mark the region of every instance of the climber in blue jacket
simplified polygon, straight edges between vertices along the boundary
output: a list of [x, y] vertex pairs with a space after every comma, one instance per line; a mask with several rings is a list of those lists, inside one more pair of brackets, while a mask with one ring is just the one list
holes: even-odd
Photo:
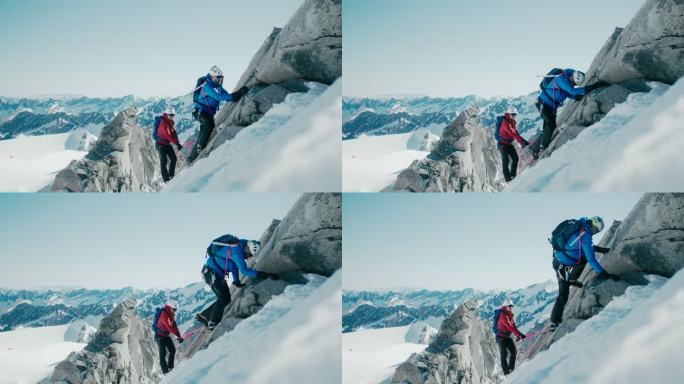
[[221, 321], [225, 307], [231, 302], [231, 294], [226, 279], [228, 273], [232, 275], [233, 285], [237, 287], [245, 286], [240, 280], [240, 274], [253, 278], [259, 279], [272, 278], [278, 281], [279, 275], [255, 270], [247, 266], [246, 259], [256, 256], [260, 249], [260, 243], [255, 240], [240, 239], [232, 235], [228, 234], [213, 240], [207, 249], [207, 260], [201, 271], [206, 282], [210, 287], [218, 299], [195, 317], [211, 331]]
[[608, 273], [596, 259], [596, 252], [603, 253], [608, 253], [610, 249], [593, 245], [592, 237], [604, 228], [603, 219], [597, 215], [590, 218], [584, 217], [577, 220], [574, 229], [561, 249], [554, 249], [552, 265], [556, 273], [559, 286], [559, 292], [551, 314], [549, 330], [555, 330], [561, 322], [565, 305], [568, 299], [570, 286], [582, 287], [582, 283], [577, 281], [582, 273], [587, 263], [599, 274], [599, 278], [603, 279], [620, 280], [618, 276]]
[[195, 89], [193, 93], [193, 101], [195, 105], [195, 109], [193, 115], [200, 123], [200, 128], [199, 133], [188, 159], [189, 162], [194, 161], [198, 155], [206, 146], [212, 132], [215, 127], [214, 117], [221, 101], [232, 102], [238, 102], [248, 92], [248, 88], [244, 86], [232, 94], [226, 91], [222, 86], [224, 77], [221, 69], [217, 66], [213, 66], [207, 75], [199, 78], [196, 83]]
[[540, 84], [540, 92], [538, 97], [537, 106], [544, 121], [541, 145], [537, 146], [533, 152], [534, 157], [538, 158], [540, 151], [546, 149], [551, 142], [553, 133], [557, 126], [556, 122], [557, 110], [568, 97], [574, 100], [579, 100], [586, 94], [597, 88], [607, 85], [607, 83], [600, 81], [588, 86], [580, 86], [585, 80], [585, 73], [571, 68], [566, 69], [554, 68], [546, 75]]

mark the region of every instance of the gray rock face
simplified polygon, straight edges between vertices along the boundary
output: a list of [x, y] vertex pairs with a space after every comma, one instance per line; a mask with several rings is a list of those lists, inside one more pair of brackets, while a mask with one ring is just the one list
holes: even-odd
[[684, 266], [684, 194], [646, 194], [635, 206], [624, 221], [614, 223], [602, 239], [599, 245], [612, 249], [608, 254], [598, 257], [599, 262], [609, 272], [620, 276], [622, 280], [618, 281], [600, 279], [595, 271], [587, 265], [579, 279], [584, 284], [584, 288], [571, 288], [570, 295], [563, 314], [563, 324], [552, 334], [547, 335], [537, 342], [536, 349], [543, 350], [566, 334], [573, 331], [583, 321], [597, 314], [616, 296], [622, 295], [629, 286], [648, 283], [644, 275], [653, 274], [670, 277]]
[[574, 138], [582, 130], [577, 127], [586, 127], [595, 123], [605, 116], [616, 104], [624, 102], [630, 93], [648, 91], [646, 81], [657, 81], [672, 84], [680, 77], [684, 75], [684, 4], [681, 0], [648, 0], [636, 14], [625, 29], [617, 28], [595, 57], [587, 73], [585, 84], [592, 84], [600, 79], [614, 85], [593, 91], [578, 102], [568, 101], [558, 118], [558, 133], [549, 148], [542, 156], [546, 157], [565, 142]]
[[259, 120], [274, 104], [281, 103], [288, 94], [295, 92], [307, 92], [306, 81], [314, 81], [329, 85], [342, 75], [342, 61], [341, 0], [306, 0], [282, 29], [274, 28], [252, 59], [248, 67], [236, 85], [235, 90], [246, 84], [250, 89], [249, 93], [237, 103], [228, 103], [221, 108], [215, 117], [217, 132], [201, 155], [205, 156], [226, 141], [231, 139], [243, 128]]
[[86, 192], [149, 192], [161, 189], [162, 183], [159, 168], [159, 158], [149, 132], [145, 131], [137, 125], [136, 120], [137, 108], [130, 107], [117, 115], [113, 121], [102, 129], [101, 134], [93, 149], [82, 159], [78, 161], [73, 161], [63, 170], [57, 174], [51, 187], [51, 191]]
[[325, 193], [306, 193], [296, 202], [282, 221], [273, 220], [260, 239], [262, 246], [259, 256], [252, 267], [259, 271], [275, 273], [280, 276], [280, 280], [266, 279], [242, 279], [246, 286], [241, 288], [231, 287], [232, 302], [225, 308], [223, 319], [212, 333], [203, 328], [185, 342], [186, 347], [181, 358], [191, 357], [198, 351], [207, 347], [214, 341], [226, 333], [231, 331], [243, 320], [257, 313], [275, 296], [282, 294], [288, 285], [306, 283], [302, 273], [313, 273], [329, 276], [341, 267], [342, 258], [341, 249], [341, 194]]
[[435, 338], [424, 352], [412, 355], [409, 359], [397, 368], [391, 381], [393, 383], [428, 384], [459, 383], [463, 384], [476, 383], [496, 383], [504, 380], [499, 362], [499, 356], [494, 337], [488, 325], [478, 318], [476, 313], [477, 303], [473, 300], [469, 300], [457, 308], [448, 318], [444, 320]]
[[267, 243], [263, 244], [262, 254], [256, 265], [258, 270], [274, 273], [281, 273], [291, 271], [298, 271], [309, 272], [329, 276], [342, 266], [342, 253], [341, 193], [309, 193], [303, 195], [277, 227]]
[[444, 129], [443, 134], [433, 151], [424, 159], [413, 163], [398, 175], [396, 183], [393, 187], [393, 191], [420, 192], [464, 192], [499, 191], [504, 187], [499, 154], [492, 135], [483, 128], [478, 125], [478, 115], [479, 111], [477, 107], [470, 107], [458, 116], [455, 121]]
[[150, 324], [139, 319], [135, 312], [136, 302], [131, 298], [118, 305], [111, 314], [103, 319], [97, 333], [91, 342], [81, 351], [73, 353], [55, 367], [50, 383], [89, 384], [102, 383], [141, 384], [156, 383], [161, 381], [161, 373], [158, 363], [158, 352]]

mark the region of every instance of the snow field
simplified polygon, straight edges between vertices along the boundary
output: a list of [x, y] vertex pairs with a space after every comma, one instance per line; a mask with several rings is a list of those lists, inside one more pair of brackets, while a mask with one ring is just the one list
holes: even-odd
[[65, 336], [69, 331], [71, 324], [66, 325], [31, 328], [21, 328], [7, 332], [0, 332], [0, 384], [32, 384], [51, 374], [55, 364], [63, 360], [72, 352], [80, 350], [87, 344], [68, 341], [65, 341]]

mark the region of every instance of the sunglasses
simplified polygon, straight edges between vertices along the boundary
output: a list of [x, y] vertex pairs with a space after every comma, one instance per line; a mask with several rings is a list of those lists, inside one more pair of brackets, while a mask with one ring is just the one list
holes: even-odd
[[515, 116], [513, 117], [517, 116], [517, 113], [513, 113], [513, 114], [510, 115], [513, 116]]
[[171, 114], [168, 116], [172, 117], [175, 117], [175, 114]]

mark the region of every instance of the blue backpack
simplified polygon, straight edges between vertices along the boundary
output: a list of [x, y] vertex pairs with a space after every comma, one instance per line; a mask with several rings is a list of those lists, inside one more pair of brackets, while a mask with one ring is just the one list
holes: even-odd
[[161, 314], [164, 310], [164, 308], [162, 307], [158, 307], [155, 312], [154, 321], [153, 319], [152, 327], [155, 334], [156, 335], [158, 335], [159, 331], [158, 325], [157, 325]]
[[498, 326], [498, 322], [500, 315], [501, 311], [500, 309], [496, 309], [494, 313], [494, 316], [492, 325], [492, 329], [495, 335], [498, 335], [499, 331]]
[[495, 141], [496, 139], [497, 143], [500, 143], [501, 140], [500, 135], [500, 128], [504, 119], [504, 117], [502, 116], [498, 116], [496, 119], [496, 123], [494, 133]]
[[155, 142], [155, 143], [159, 143], [158, 129], [161, 121], [162, 120], [162, 116], [158, 116], [156, 117], [155, 118], [153, 128], [153, 138]]

